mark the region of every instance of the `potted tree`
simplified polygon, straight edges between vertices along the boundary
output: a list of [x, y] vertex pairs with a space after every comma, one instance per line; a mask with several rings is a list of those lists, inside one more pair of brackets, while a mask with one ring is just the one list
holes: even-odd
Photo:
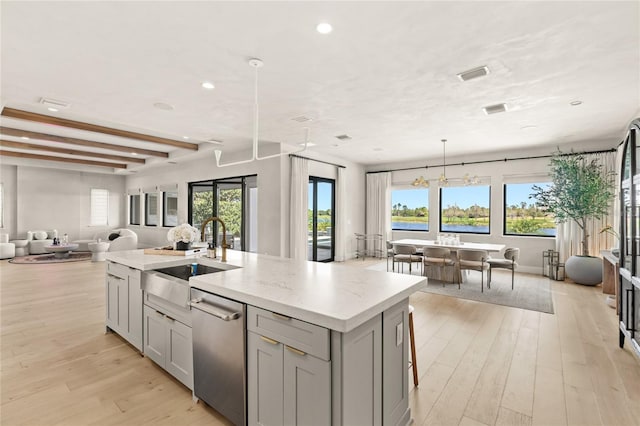
[[535, 199], [540, 207], [555, 215], [556, 223], [562, 223], [572, 219], [582, 231], [581, 256], [572, 256], [566, 261], [565, 268], [566, 274], [574, 281], [582, 284], [595, 285], [602, 281], [602, 264], [600, 259], [592, 256], [589, 250], [589, 237], [588, 224], [590, 220], [601, 218], [609, 214], [609, 207], [614, 195], [614, 173], [608, 173], [602, 170], [602, 166], [595, 160], [586, 160], [584, 156], [579, 154], [568, 154], [558, 151], [553, 156], [550, 162], [550, 173], [552, 184], [546, 189], [534, 185], [534, 192], [530, 197]]

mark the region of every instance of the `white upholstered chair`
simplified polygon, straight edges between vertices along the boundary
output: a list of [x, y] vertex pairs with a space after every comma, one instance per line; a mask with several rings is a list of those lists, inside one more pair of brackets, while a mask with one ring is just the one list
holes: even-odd
[[[481, 272], [481, 292], [483, 292], [484, 286], [484, 271], [489, 269], [489, 266], [487, 262], [488, 256], [487, 251], [459, 249], [457, 252], [459, 270], [475, 270]], [[490, 288], [489, 283], [487, 288]]]
[[137, 234], [132, 230], [125, 228], [120, 228], [106, 231], [99, 233], [94, 236], [94, 240], [97, 242], [99, 240], [110, 243], [109, 244], [108, 252], [127, 250], [133, 250], [137, 249], [138, 239]]
[[511, 270], [511, 277], [512, 291], [514, 288], [514, 275], [516, 267], [518, 266], [517, 261], [519, 257], [520, 248], [506, 248], [504, 254], [504, 259], [490, 259], [486, 262], [489, 264], [488, 277], [488, 286], [490, 286], [492, 275], [491, 276], [492, 269], [497, 268]]
[[28, 248], [29, 254], [44, 254], [50, 252], [45, 247], [53, 244], [53, 239], [58, 237], [58, 231], [54, 229], [52, 230], [36, 230], [27, 232]]
[[8, 234], [0, 234], [0, 259], [4, 259], [13, 258], [15, 255], [15, 245], [9, 242]]

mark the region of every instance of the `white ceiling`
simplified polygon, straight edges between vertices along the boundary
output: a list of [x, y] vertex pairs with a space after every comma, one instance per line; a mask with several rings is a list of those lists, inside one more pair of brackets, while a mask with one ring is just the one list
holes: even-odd
[[[259, 72], [260, 140], [296, 145], [304, 139], [303, 127], [310, 126], [313, 151], [368, 165], [381, 163], [441, 158], [441, 139], [447, 138], [447, 156], [555, 146], [587, 140], [602, 140], [602, 147], [612, 147], [623, 138], [628, 123], [640, 112], [640, 2], [579, 1], [512, 2], [265, 2], [1, 2], [1, 101], [4, 106], [176, 139], [200, 142], [211, 139], [224, 141], [223, 151], [250, 147], [253, 121], [254, 69], [247, 64], [251, 57], [261, 58], [265, 65]], [[150, 144], [2, 117], [2, 126], [148, 148]], [[455, 74], [485, 64], [491, 73], [483, 78], [462, 83]], [[69, 108], [53, 114], [37, 102], [43, 97], [70, 102]], [[481, 107], [503, 102], [509, 107], [506, 113], [486, 116]], [[326, 36], [314, 31], [321, 20], [331, 23], [335, 31]], [[205, 79], [215, 83], [215, 90], [204, 90], [200, 85]], [[170, 111], [154, 108], [158, 101], [175, 107]], [[314, 120], [303, 124], [291, 119], [301, 115]], [[343, 143], [334, 136], [347, 134], [353, 138]], [[13, 160], [0, 157], [5, 164]]]

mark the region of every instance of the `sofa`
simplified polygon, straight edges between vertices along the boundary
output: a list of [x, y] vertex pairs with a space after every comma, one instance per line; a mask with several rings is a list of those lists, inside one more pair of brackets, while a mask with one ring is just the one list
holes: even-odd
[[124, 228], [105, 231], [94, 235], [94, 241], [109, 242], [109, 252], [127, 250], [133, 250], [137, 249], [138, 237], [134, 231]]
[[28, 251], [29, 254], [44, 254], [50, 252], [44, 247], [53, 244], [53, 238], [58, 238], [58, 231], [54, 229], [46, 231], [44, 230], [27, 231]]

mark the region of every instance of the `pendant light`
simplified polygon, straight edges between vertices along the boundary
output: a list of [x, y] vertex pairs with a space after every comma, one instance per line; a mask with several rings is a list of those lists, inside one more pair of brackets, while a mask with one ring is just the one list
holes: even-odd
[[447, 140], [446, 139], [442, 139], [443, 147], [443, 171], [439, 178], [439, 185], [442, 186], [447, 186], [448, 184], [448, 180], [446, 176], [446, 144]]
[[[429, 181], [427, 180], [421, 175], [412, 182], [412, 186], [416, 187], [420, 187], [429, 188]], [[426, 169], [429, 167], [425, 166], [425, 170]]]

